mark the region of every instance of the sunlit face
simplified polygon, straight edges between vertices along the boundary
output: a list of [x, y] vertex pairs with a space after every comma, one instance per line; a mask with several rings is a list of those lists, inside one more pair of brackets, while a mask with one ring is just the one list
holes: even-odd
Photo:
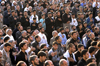
[[9, 52], [11, 47], [12, 46], [6, 46], [8, 47], [4, 47], [6, 52]]
[[39, 65], [39, 59], [36, 57], [34, 61], [35, 66], [36, 65]]
[[27, 66], [26, 63], [22, 63], [24, 64], [21, 64], [21, 66]]

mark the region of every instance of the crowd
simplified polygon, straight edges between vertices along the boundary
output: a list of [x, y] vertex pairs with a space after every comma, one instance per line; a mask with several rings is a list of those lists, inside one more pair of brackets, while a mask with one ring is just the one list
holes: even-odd
[[0, 0], [0, 66], [100, 66], [100, 0]]

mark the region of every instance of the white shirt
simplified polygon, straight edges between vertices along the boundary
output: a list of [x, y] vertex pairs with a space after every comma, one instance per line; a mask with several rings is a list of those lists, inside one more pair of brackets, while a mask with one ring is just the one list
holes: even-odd
[[44, 43], [48, 46], [46, 47], [50, 46], [48, 44], [46, 35], [41, 33], [41, 32], [38, 34], [41, 39], [40, 43], [39, 41], [39, 46], [43, 43]]
[[77, 26], [78, 24], [77, 20], [75, 19], [77, 18], [72, 18], [72, 23], [71, 21], [70, 25], [74, 25]]
[[[64, 54], [63, 56], [67, 59], [68, 66], [69, 66], [69, 62], [68, 58], [70, 57], [69, 50], [67, 50]], [[72, 53], [74, 61], [76, 61], [76, 59], [74, 53]]]
[[[100, 21], [100, 17], [98, 16], [97, 16], [94, 18], [98, 21]], [[96, 26], [99, 27], [100, 27], [100, 23], [97, 23]]]
[[27, 7], [25, 7], [24, 11], [28, 11], [30, 9]]
[[10, 37], [8, 34], [4, 36], [4, 38], [8, 36], [10, 39], [11, 40], [15, 41], [13, 36], [11, 35]]
[[[93, 7], [97, 6], [96, 5], [96, 2], [93, 2], [92, 8]], [[98, 6], [97, 5], [98, 9], [100, 6], [100, 2], [97, 2]]]
[[[89, 58], [91, 58], [90, 52], [89, 54]], [[93, 55], [93, 58], [95, 58], [95, 55]]]
[[33, 18], [36, 17], [36, 23], [38, 23], [38, 16], [36, 14], [34, 17], [33, 13], [30, 17], [30, 24], [33, 23]]

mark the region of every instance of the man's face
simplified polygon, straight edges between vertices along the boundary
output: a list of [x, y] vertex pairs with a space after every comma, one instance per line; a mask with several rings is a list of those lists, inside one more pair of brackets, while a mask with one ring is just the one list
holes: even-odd
[[94, 39], [95, 37], [94, 33], [93, 35], [92, 33], [91, 38]]
[[8, 34], [9, 32], [9, 35], [12, 35], [12, 30], [9, 30]]
[[42, 27], [41, 32], [44, 33], [44, 28], [43, 29]]
[[23, 36], [26, 36], [28, 34], [25, 32], [24, 31]]
[[22, 48], [22, 49], [27, 50], [28, 47], [26, 43]]
[[49, 61], [49, 66], [54, 66], [53, 62]]
[[62, 30], [61, 33], [64, 34], [64, 30]]
[[39, 38], [38, 36], [37, 41], [40, 42], [41, 40], [40, 36]]
[[4, 47], [6, 52], [9, 52], [11, 47], [9, 46], [5, 47]]
[[31, 35], [30, 37], [30, 41], [33, 41], [33, 37]]
[[58, 49], [58, 45], [56, 43], [54, 46], [53, 44], [53, 47], [56, 51]]
[[96, 64], [97, 64], [95, 59], [93, 59], [92, 62]]
[[46, 56], [42, 56], [41, 58], [43, 63], [44, 61], [45, 63], [46, 57]]
[[89, 58], [89, 54], [88, 51], [85, 55], [85, 58], [88, 59]]
[[77, 39], [77, 33], [74, 33], [72, 37], [75, 39]]
[[39, 59], [37, 58], [35, 58], [34, 63], [35, 65], [39, 65]]
[[80, 49], [80, 51], [84, 50], [84, 46], [83, 45]]
[[68, 66], [67, 61], [63, 61], [63, 64], [60, 66]]
[[60, 12], [58, 12], [57, 15], [60, 16]]
[[60, 44], [62, 42], [62, 38], [60, 36], [58, 40], [59, 42]]
[[71, 52], [75, 52], [76, 50], [75, 46], [73, 45], [71, 49]]
[[2, 58], [2, 53], [0, 51], [0, 58]]
[[0, 36], [4, 35], [3, 34], [2, 30], [0, 30]]

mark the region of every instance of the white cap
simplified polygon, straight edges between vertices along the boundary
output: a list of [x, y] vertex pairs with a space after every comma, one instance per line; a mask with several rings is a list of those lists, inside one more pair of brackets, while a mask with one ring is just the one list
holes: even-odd
[[4, 3], [5, 4], [4, 0], [3, 2], [2, 0], [1, 4]]

